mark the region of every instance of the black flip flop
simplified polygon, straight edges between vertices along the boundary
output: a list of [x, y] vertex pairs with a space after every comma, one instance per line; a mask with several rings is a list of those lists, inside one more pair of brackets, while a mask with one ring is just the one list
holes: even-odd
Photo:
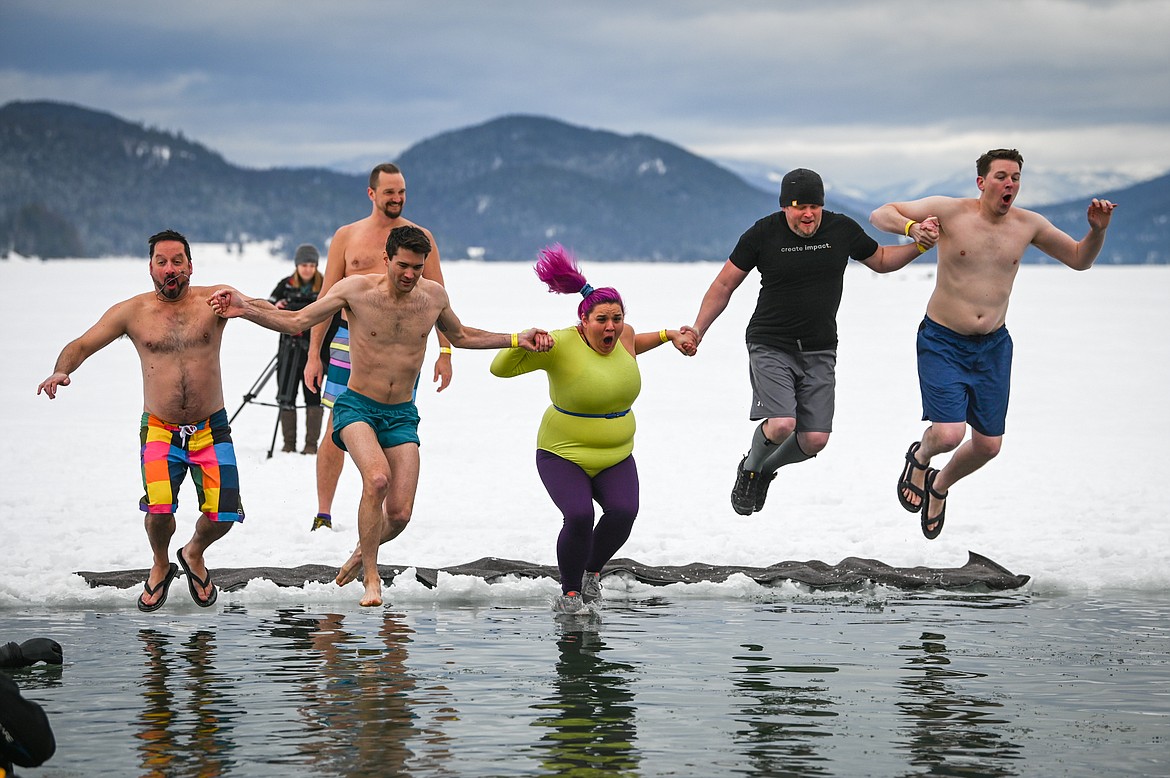
[[153, 595], [161, 589], [163, 594], [152, 604], [146, 604], [143, 600], [143, 594], [140, 595], [137, 601], [137, 606], [140, 611], [145, 612], [153, 612], [159, 609], [166, 602], [170, 586], [174, 579], [178, 575], [179, 569], [176, 564], [171, 563], [165, 578], [152, 588], [149, 583], [149, 571], [146, 583], [144, 585], [144, 595]]
[[217, 588], [212, 586], [210, 594], [206, 600], [200, 598], [197, 587], [205, 587], [211, 584], [211, 577], [209, 569], [206, 579], [201, 579], [192, 572], [183, 554], [183, 547], [177, 551], [177, 557], [187, 577], [187, 581], [190, 594], [196, 605], [205, 608], [211, 607], [216, 602], [218, 594]]

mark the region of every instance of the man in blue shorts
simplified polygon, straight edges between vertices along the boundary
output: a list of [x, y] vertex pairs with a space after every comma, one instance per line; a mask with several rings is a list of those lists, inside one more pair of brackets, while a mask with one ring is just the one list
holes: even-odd
[[761, 289], [746, 335], [753, 395], [750, 419], [758, 422], [748, 452], [739, 464], [731, 497], [732, 509], [744, 516], [762, 510], [769, 485], [780, 467], [815, 457], [828, 443], [835, 409], [836, 315], [842, 299], [844, 270], [851, 258], [882, 274], [900, 269], [931, 247], [937, 235], [928, 224], [913, 233], [916, 244], [880, 247], [853, 219], [824, 209], [824, 186], [819, 174], [807, 169], [795, 169], [784, 175], [780, 195], [780, 210], [756, 222], [741, 238], [705, 295], [693, 326], [681, 328], [693, 338], [695, 348], [752, 269], [759, 269]]
[[[1012, 344], [1005, 322], [1010, 294], [1023, 255], [1030, 245], [1077, 271], [1091, 268], [1102, 248], [1115, 203], [1093, 198], [1086, 212], [1090, 231], [1078, 242], [1036, 213], [1013, 206], [1020, 188], [1022, 156], [1016, 149], [993, 149], [976, 160], [978, 198], [927, 197], [914, 201], [885, 204], [873, 212], [870, 221], [876, 228], [896, 234], [915, 234], [923, 224], [936, 224], [940, 234], [936, 283], [918, 332], [918, 367], [924, 420], [932, 422], [920, 439], [909, 446], [897, 485], [898, 500], [906, 510], [919, 514], [922, 533], [931, 540], [942, 531], [950, 487], [997, 456], [1002, 445], [1009, 394]], [[934, 456], [955, 451], [941, 471], [929, 466]], [[969, 424], [972, 436], [964, 442]]]
[[412, 225], [392, 229], [385, 245], [384, 273], [347, 276], [336, 283], [315, 302], [297, 312], [279, 310], [263, 299], [247, 299], [230, 288], [209, 296], [208, 303], [222, 317], [242, 316], [270, 329], [285, 332], [299, 332], [345, 309], [350, 326], [351, 371], [347, 388], [334, 405], [333, 441], [349, 453], [362, 476], [363, 488], [358, 512], [359, 544], [348, 560], [342, 565], [335, 580], [341, 586], [361, 576], [366, 590], [359, 604], [371, 607], [382, 603], [381, 582], [377, 564], [379, 546], [399, 535], [411, 519], [419, 472], [418, 414], [411, 397], [425, 355], [427, 335], [437, 326], [456, 347], [484, 349], [521, 346], [532, 351], [548, 351], [553, 339], [544, 331], [533, 329], [512, 335], [492, 333], [464, 326], [452, 311], [444, 287], [421, 276], [432, 245], [424, 231]]

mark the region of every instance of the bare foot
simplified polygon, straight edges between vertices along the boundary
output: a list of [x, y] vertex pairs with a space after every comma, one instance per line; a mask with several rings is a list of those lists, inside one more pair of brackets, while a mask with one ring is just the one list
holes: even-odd
[[362, 558], [360, 550], [356, 550], [353, 554], [341, 567], [335, 579], [335, 583], [339, 586], [344, 586], [358, 578], [362, 567]]
[[381, 588], [381, 581], [380, 577], [375, 576], [373, 582], [366, 582], [365, 587], [365, 592], [359, 604], [364, 607], [372, 607], [379, 606], [383, 604]]

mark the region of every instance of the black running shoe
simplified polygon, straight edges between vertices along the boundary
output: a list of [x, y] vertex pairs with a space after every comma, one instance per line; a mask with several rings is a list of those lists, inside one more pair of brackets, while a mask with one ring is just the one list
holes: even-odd
[[770, 477], [759, 473], [755, 479], [755, 488], [756, 494], [754, 504], [754, 509], [757, 513], [763, 509], [770, 484], [776, 477], [777, 473], [773, 472]]
[[731, 493], [731, 504], [736, 513], [746, 516], [754, 512], [756, 507], [759, 477], [758, 473], [744, 469], [745, 456], [738, 465], [737, 470], [736, 482]]
[[310, 531], [314, 531], [320, 528], [332, 529], [331, 518], [330, 514], [322, 514], [318, 513], [315, 517]]

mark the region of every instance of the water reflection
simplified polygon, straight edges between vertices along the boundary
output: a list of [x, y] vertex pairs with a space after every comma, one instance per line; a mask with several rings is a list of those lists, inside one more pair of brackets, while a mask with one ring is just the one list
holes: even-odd
[[1001, 704], [972, 691], [987, 675], [965, 671], [953, 666], [945, 644], [945, 634], [922, 632], [919, 645], [900, 645], [900, 650], [911, 654], [905, 662], [908, 672], [899, 683], [906, 699], [896, 705], [908, 721], [908, 740], [896, 745], [909, 748], [912, 765], [922, 769], [916, 774], [979, 777], [1013, 776], [1019, 774], [1013, 761], [1022, 759], [1022, 748], [1005, 737], [1004, 732], [1010, 725]]
[[215, 778], [232, 766], [231, 754], [235, 747], [231, 724], [244, 713], [223, 691], [232, 688], [232, 683], [214, 670], [215, 648], [214, 636], [210, 631], [198, 630], [179, 642], [154, 629], [141, 629], [138, 634], [146, 656], [146, 667], [142, 680], [143, 712], [140, 720], [136, 722], [139, 762], [142, 776]]
[[608, 650], [595, 625], [583, 623], [577, 617], [561, 625], [558, 642], [559, 656], [551, 696], [531, 707], [544, 713], [531, 724], [545, 729], [538, 744], [540, 766], [550, 774], [582, 776], [633, 775], [639, 773], [640, 755], [634, 744], [636, 738], [634, 694], [630, 687], [636, 669], [634, 665], [605, 659], [604, 652]]
[[408, 651], [414, 633], [402, 615], [385, 611], [374, 646], [344, 628], [344, 614], [315, 615], [312, 628], [302, 636], [316, 660], [312, 673], [300, 674], [298, 711], [305, 725], [297, 747], [306, 762], [341, 775], [405, 775], [417, 768], [430, 773], [451, 755], [447, 735], [438, 727], [420, 728], [419, 722], [429, 719], [419, 711], [435, 693], [447, 703], [440, 707], [440, 718], [452, 715], [448, 692], [442, 688], [422, 691], [407, 665]]
[[741, 770], [750, 775], [778, 775], [809, 776], [829, 774], [826, 758], [816, 751], [817, 739], [831, 735], [824, 727], [824, 719], [838, 716], [826, 686], [818, 682], [818, 677], [839, 671], [836, 667], [778, 664], [764, 652], [763, 645], [742, 644], [747, 653], [732, 657], [739, 664], [734, 684], [739, 693], [751, 701], [738, 709], [737, 721], [742, 727], [735, 733], [736, 743], [742, 746], [748, 763]]

